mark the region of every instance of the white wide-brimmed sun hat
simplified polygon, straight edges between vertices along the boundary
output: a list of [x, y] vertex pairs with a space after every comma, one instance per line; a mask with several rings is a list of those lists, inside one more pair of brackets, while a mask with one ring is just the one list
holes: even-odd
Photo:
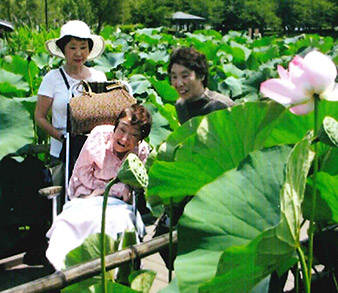
[[91, 51], [87, 58], [88, 61], [92, 60], [101, 55], [105, 48], [105, 44], [104, 39], [100, 36], [91, 34], [90, 29], [87, 24], [81, 21], [76, 20], [69, 21], [61, 27], [60, 37], [55, 39], [48, 40], [45, 44], [46, 49], [53, 55], [58, 57], [65, 58], [64, 54], [57, 45], [57, 41], [61, 40], [64, 36], [70, 36], [79, 38], [84, 39], [91, 39], [93, 42], [93, 46]]

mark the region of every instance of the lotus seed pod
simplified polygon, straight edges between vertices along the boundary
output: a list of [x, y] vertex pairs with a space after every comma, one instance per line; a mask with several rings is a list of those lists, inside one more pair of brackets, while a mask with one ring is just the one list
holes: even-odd
[[130, 153], [125, 160], [122, 165], [119, 171], [117, 176], [121, 182], [122, 182], [129, 185], [134, 188], [146, 188], [148, 184], [148, 175], [143, 163], [142, 162], [136, 154]]
[[334, 118], [327, 116], [323, 119], [323, 124], [319, 131], [318, 136], [320, 141], [330, 146], [334, 147], [338, 147], [338, 123]]

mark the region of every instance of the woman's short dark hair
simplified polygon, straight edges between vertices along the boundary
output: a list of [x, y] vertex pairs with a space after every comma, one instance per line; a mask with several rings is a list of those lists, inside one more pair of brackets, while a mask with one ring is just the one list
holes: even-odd
[[207, 60], [205, 55], [199, 52], [195, 49], [191, 47], [180, 47], [173, 50], [170, 56], [170, 59], [168, 67], [168, 73], [171, 74], [171, 69], [174, 63], [182, 65], [195, 72], [196, 76], [200, 79], [203, 79], [203, 84], [206, 88], [208, 84], [208, 65]]
[[152, 123], [152, 119], [150, 114], [147, 109], [143, 106], [139, 104], [134, 104], [130, 106], [121, 111], [117, 118], [115, 122], [115, 128], [116, 130], [118, 126], [121, 119], [127, 116], [131, 119], [131, 125], [138, 125], [140, 129], [141, 133], [141, 139], [142, 139], [146, 138], [149, 134], [151, 129]]
[[88, 39], [84, 39], [68, 35], [67, 35], [56, 41], [56, 44], [62, 52], [64, 54], [65, 47], [71, 40], [73, 38], [79, 41], [87, 40], [88, 41], [88, 45], [89, 51], [90, 53], [93, 47], [93, 40], [89, 38]]

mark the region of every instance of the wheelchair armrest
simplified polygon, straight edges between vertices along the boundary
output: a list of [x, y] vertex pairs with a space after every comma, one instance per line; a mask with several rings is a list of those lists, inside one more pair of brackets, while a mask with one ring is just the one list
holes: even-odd
[[63, 189], [63, 187], [61, 186], [50, 186], [45, 188], [39, 189], [39, 194], [42, 196], [46, 197], [50, 199], [54, 197], [56, 197], [60, 195]]

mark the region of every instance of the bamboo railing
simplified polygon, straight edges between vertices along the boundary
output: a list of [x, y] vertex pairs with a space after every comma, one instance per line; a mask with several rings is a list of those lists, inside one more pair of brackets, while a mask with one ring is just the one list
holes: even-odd
[[[99, 274], [101, 270], [100, 258], [75, 266], [63, 271], [58, 271], [50, 275], [12, 288], [4, 291], [2, 293], [17, 292], [27, 293], [46, 292], [53, 290], [59, 290], [70, 285], [89, 278]], [[143, 258], [157, 252], [169, 244], [169, 233], [162, 235], [154, 238], [146, 242], [132, 246], [126, 249], [110, 254], [106, 256], [106, 269], [110, 270], [119, 266], [122, 264], [129, 262], [136, 258]], [[173, 231], [173, 243], [177, 243], [177, 231]]]

